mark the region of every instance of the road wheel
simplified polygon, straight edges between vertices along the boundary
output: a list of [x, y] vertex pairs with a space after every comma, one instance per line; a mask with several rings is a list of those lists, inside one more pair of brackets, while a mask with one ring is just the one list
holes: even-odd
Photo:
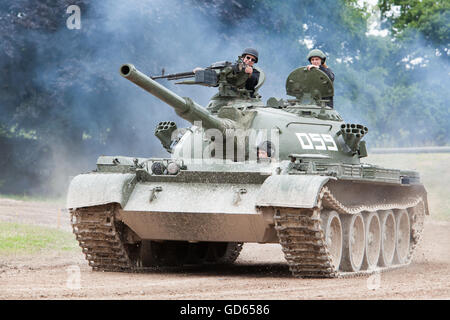
[[336, 211], [325, 211], [320, 214], [321, 222], [321, 226], [324, 232], [326, 244], [332, 259], [332, 263], [335, 269], [338, 270], [341, 262], [342, 256], [343, 234], [341, 221], [339, 215]]
[[387, 210], [385, 211], [381, 211], [379, 215], [380, 216], [381, 234], [381, 248], [380, 252], [379, 265], [385, 267], [390, 266], [393, 262], [396, 244], [396, 223], [394, 215], [392, 210]]
[[379, 259], [381, 247], [381, 229], [380, 220], [377, 212], [371, 212], [365, 215], [366, 237], [365, 252], [365, 256], [363, 264], [363, 268], [369, 270], [376, 268]]
[[395, 262], [399, 264], [403, 264], [407, 263], [408, 259], [409, 252], [410, 246], [410, 222], [409, 218], [408, 213], [405, 209], [402, 209], [397, 211], [395, 215], [396, 219], [396, 230], [397, 236], [396, 247]]
[[207, 261], [216, 264], [231, 264], [236, 260], [240, 253], [242, 249], [243, 243], [231, 242], [212, 242], [209, 244], [209, 248]]
[[343, 249], [343, 253], [342, 270], [354, 272], [359, 271], [362, 265], [365, 251], [365, 231], [364, 222], [363, 218], [361, 214], [355, 214], [353, 215], [342, 215], [341, 220], [343, 224], [343, 236], [344, 242]]

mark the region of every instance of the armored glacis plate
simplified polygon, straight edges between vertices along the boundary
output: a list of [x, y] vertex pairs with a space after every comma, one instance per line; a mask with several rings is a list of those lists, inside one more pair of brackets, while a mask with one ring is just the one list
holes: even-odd
[[316, 68], [312, 68], [308, 71], [307, 67], [300, 67], [292, 72], [288, 77], [286, 83], [286, 87], [287, 95], [293, 96], [300, 100], [305, 94], [309, 94], [314, 99], [319, 100], [325, 97], [329, 97], [334, 95], [334, 90], [332, 82], [326, 74]]

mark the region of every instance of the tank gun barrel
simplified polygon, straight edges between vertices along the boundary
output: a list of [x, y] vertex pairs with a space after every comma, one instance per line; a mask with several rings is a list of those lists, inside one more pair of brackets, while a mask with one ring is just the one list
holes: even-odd
[[209, 129], [216, 128], [223, 132], [227, 129], [231, 129], [235, 127], [234, 121], [229, 119], [220, 119], [212, 115], [204, 108], [190, 99], [181, 97], [175, 93], [161, 85], [143, 73], [136, 69], [134, 65], [130, 64], [125, 64], [120, 67], [120, 74], [127, 79], [161, 100], [174, 108], [177, 115], [193, 124], [197, 121], [202, 121], [202, 128]]

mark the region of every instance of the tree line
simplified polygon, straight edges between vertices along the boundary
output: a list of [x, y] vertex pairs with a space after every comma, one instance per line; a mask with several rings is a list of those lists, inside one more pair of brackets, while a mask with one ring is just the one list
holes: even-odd
[[[119, 64], [130, 61], [152, 73], [159, 73], [163, 67], [172, 72], [186, 71], [194, 66], [210, 64], [224, 52], [233, 58], [247, 45], [257, 47], [261, 55], [260, 64], [268, 75], [267, 87], [262, 89], [262, 94], [283, 96], [285, 77], [295, 68], [305, 64], [308, 51], [313, 47], [321, 49], [328, 55], [327, 63], [335, 73], [335, 107], [347, 121], [361, 122], [369, 128], [368, 147], [449, 145], [450, 117], [448, 103], [449, 73], [450, 5], [449, 1], [413, 0], [380, 0], [375, 8], [355, 0], [289, 0], [285, 1], [265, 0], [206, 1], [194, 0], [143, 1], [133, 0], [123, 4], [116, 1], [70, 0], [7, 0], [0, 3], [0, 84], [0, 144], [1, 156], [0, 193], [59, 193], [67, 175], [92, 169], [99, 154], [119, 154], [141, 156], [166, 156], [153, 134], [154, 125], [165, 118], [180, 121], [174, 113], [124, 82], [117, 74]], [[68, 14], [66, 10], [71, 5], [79, 6], [81, 14], [81, 29], [67, 28]], [[167, 84], [172, 89], [206, 102], [205, 93], [196, 89], [179, 89]], [[372, 21], [379, 21], [379, 28], [389, 31], [384, 37], [367, 32]], [[46, 183], [56, 180], [56, 184]]]

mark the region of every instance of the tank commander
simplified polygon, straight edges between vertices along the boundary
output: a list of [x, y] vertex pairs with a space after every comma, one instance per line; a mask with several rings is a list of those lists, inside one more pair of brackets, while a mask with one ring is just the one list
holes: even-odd
[[241, 55], [242, 63], [236, 63], [233, 67], [234, 72], [239, 73], [243, 68], [249, 76], [248, 80], [246, 81], [245, 88], [253, 93], [254, 93], [255, 87], [258, 84], [260, 73], [259, 71], [253, 68], [253, 65], [258, 62], [258, 50], [251, 48], [246, 48]]
[[[326, 60], [326, 56], [321, 50], [317, 49], [314, 49], [309, 52], [307, 59], [309, 61], [310, 65], [307, 66], [308, 71], [312, 69], [310, 68], [316, 68], [320, 70], [326, 74], [333, 83], [334, 81], [335, 76], [331, 69], [327, 66], [325, 62]], [[330, 107], [333, 108], [333, 96], [329, 97], [324, 97], [324, 100], [328, 100], [330, 101], [326, 104]]]
[[[260, 75], [260, 72], [253, 67], [258, 61], [258, 57], [259, 55], [257, 50], [253, 48], [245, 48], [240, 56], [239, 60], [235, 63], [232, 66], [233, 73], [236, 74], [244, 72], [249, 76], [245, 83], [245, 88], [250, 91], [251, 96], [254, 97], [255, 88], [258, 83]], [[196, 67], [193, 71], [195, 73], [203, 68]]]

